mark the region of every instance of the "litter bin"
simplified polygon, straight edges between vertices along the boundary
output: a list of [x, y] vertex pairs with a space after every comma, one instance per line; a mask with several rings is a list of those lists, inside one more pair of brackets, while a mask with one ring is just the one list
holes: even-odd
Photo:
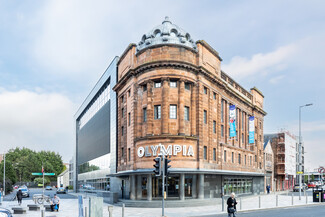
[[313, 190], [313, 202], [320, 202], [319, 196], [320, 198], [321, 196], [321, 202], [325, 202], [325, 197], [324, 199], [325, 195], [325, 191], [322, 189], [317, 189]]

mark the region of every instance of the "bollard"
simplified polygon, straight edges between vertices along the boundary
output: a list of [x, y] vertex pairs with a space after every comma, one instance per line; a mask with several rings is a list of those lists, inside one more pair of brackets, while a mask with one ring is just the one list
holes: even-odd
[[45, 208], [43, 206], [41, 209], [41, 217], [45, 217]]
[[[114, 216], [113, 215], [113, 206], [108, 206], [109, 216], [110, 217]], [[122, 211], [122, 217], [124, 216], [124, 211]], [[124, 207], [124, 203], [122, 208], [123, 210]]]
[[122, 217], [124, 217], [124, 213], [125, 205], [123, 202], [122, 207]]
[[222, 212], [224, 212], [224, 204], [225, 200], [224, 202], [224, 196], [222, 196]]
[[88, 207], [85, 207], [85, 217], [88, 217]]
[[308, 204], [308, 195], [306, 195], [306, 204]]
[[318, 193], [319, 197], [319, 203], [321, 203], [321, 192]]
[[292, 194], [292, 207], [294, 204], [294, 194]]
[[239, 200], [240, 198], [240, 210], [242, 210], [242, 198], [240, 196]]
[[261, 208], [261, 196], [259, 196], [259, 208]]
[[276, 195], [276, 207], [278, 207], [278, 195]]

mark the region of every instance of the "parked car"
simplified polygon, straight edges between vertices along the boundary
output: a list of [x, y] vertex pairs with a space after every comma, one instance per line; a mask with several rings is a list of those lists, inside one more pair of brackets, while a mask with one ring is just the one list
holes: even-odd
[[0, 208], [0, 216], [3, 217], [13, 217], [10, 210], [4, 208]]
[[[301, 191], [303, 191], [309, 188], [308, 187], [305, 183], [302, 183], [301, 187]], [[293, 189], [294, 192], [299, 192], [299, 188], [300, 188], [299, 184], [296, 184]]]
[[46, 186], [45, 190], [52, 190], [52, 187], [50, 186]]
[[22, 191], [22, 196], [25, 197], [29, 197], [29, 192], [28, 188], [21, 188], [17, 189]]
[[62, 194], [60, 193], [66, 194], [67, 193], [65, 189], [66, 188], [61, 187], [59, 188], [58, 188], [56, 192], [58, 194]]
[[314, 182], [310, 182], [309, 184], [308, 182], [308, 188], [316, 188], [316, 184]]

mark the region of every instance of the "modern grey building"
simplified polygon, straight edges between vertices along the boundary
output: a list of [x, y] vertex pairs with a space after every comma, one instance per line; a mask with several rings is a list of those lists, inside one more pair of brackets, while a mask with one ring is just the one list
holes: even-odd
[[74, 184], [76, 191], [106, 191], [115, 189], [116, 192], [119, 187], [119, 184], [116, 178], [110, 178], [109, 175], [116, 173], [116, 93], [111, 89], [116, 85], [117, 65], [118, 57], [115, 57], [109, 66], [86, 98], [75, 115], [76, 133], [75, 161], [74, 163], [75, 179]]

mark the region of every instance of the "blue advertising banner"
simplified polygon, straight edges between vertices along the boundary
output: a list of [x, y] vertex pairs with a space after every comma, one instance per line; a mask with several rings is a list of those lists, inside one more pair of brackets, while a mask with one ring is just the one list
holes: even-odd
[[230, 137], [236, 137], [236, 106], [234, 105], [230, 105], [229, 110], [230, 126]]
[[249, 144], [255, 143], [254, 142], [255, 138], [254, 137], [255, 131], [254, 116], [250, 116], [249, 119]]

